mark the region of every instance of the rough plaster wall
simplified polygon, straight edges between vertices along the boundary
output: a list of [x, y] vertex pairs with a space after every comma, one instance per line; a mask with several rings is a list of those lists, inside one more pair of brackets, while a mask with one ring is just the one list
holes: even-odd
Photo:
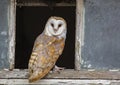
[[111, 69], [119, 69], [120, 67], [120, 0], [85, 0], [85, 26], [84, 45], [82, 48], [82, 68], [98, 69], [102, 69], [106, 70]]
[[4, 68], [8, 68], [8, 10], [9, 0], [0, 0], [0, 69], [4, 67]]

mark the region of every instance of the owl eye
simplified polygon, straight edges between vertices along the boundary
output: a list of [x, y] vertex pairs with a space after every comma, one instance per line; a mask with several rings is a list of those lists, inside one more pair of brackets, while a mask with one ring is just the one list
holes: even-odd
[[60, 24], [59, 23], [58, 28], [62, 26], [62, 24]]
[[51, 23], [51, 26], [54, 27], [54, 25], [55, 24]]

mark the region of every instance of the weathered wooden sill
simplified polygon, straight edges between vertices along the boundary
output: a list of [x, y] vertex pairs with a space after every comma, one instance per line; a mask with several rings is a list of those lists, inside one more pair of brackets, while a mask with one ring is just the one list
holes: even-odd
[[[33, 83], [30, 83], [33, 84], [43, 84], [41, 85], [45, 84], [49, 84], [48, 85], [52, 84], [67, 85], [65, 84], [74, 85], [87, 85], [85, 84], [90, 85], [120, 85], [120, 71], [115, 71], [117, 72], [113, 71], [76, 71], [72, 69], [67, 69], [63, 71], [62, 71], [59, 73], [49, 73], [45, 78]], [[1, 70], [0, 73], [0, 84], [30, 84], [28, 81], [28, 71], [27, 69], [23, 70], [15, 69], [13, 71]]]
[[[31, 3], [27, 2], [27, 3], [22, 4], [24, 3], [17, 3], [17, 6], [49, 6], [47, 4], [42, 2], [36, 3], [35, 2]], [[63, 6], [67, 6], [65, 7], [70, 6], [75, 6], [75, 3], [57, 3], [54, 5], [58, 7]]]
[[[104, 79], [111, 80], [120, 80], [120, 71], [83, 71], [85, 70], [80, 71], [76, 71], [73, 69], [67, 69], [65, 70], [64, 70], [59, 73], [50, 73], [44, 78], [47, 79], [101, 79], [106, 80]], [[0, 79], [27, 79], [28, 77], [28, 71], [27, 69], [23, 70], [15, 69], [13, 71], [1, 70], [0, 73]]]

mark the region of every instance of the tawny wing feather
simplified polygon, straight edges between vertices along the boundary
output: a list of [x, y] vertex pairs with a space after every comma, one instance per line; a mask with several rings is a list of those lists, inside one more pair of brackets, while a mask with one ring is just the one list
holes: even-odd
[[29, 61], [29, 73], [30, 77], [29, 78], [29, 82], [33, 82], [44, 77], [53, 67], [55, 64], [59, 56], [59, 54], [60, 56], [62, 52], [64, 47], [64, 39], [58, 39], [54, 37], [47, 36], [43, 34], [39, 36], [36, 40], [33, 48], [33, 53], [32, 51], [31, 57]]

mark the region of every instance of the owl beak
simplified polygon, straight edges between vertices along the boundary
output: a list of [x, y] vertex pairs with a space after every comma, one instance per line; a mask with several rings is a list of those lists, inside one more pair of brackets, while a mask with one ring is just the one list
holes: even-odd
[[56, 28], [53, 29], [55, 33], [59, 30]]

